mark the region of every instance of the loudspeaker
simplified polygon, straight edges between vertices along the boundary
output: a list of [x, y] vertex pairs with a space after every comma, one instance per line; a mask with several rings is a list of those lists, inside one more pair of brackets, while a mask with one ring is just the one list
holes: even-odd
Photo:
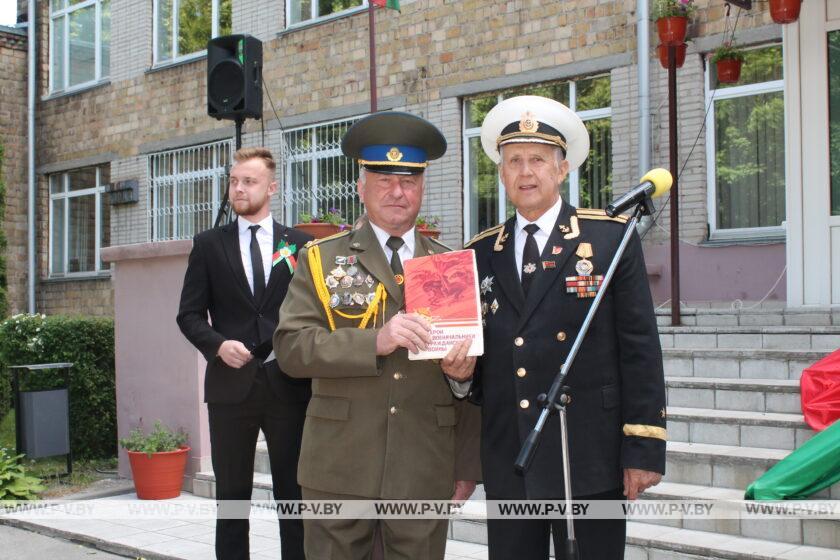
[[209, 40], [207, 48], [207, 93], [208, 115], [220, 119], [229, 119], [233, 120], [251, 118], [260, 119], [262, 115], [262, 64], [263, 50], [261, 41], [249, 35], [234, 35], [220, 36]]

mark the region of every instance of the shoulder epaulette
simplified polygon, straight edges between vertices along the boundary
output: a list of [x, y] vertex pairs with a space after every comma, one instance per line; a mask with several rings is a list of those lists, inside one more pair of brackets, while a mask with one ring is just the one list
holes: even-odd
[[307, 248], [314, 245], [320, 244], [324, 242], [336, 239], [350, 234], [352, 230], [345, 230], [329, 236], [323, 238], [310, 240], [310, 241], [306, 243], [304, 247]]
[[484, 238], [498, 234], [499, 230], [504, 228], [504, 224], [500, 224], [483, 231], [475, 236], [463, 246], [467, 248], [478, 241]]
[[453, 251], [452, 247], [451, 247], [440, 241], [434, 238], [429, 238], [430, 241], [444, 248], [448, 251]]
[[612, 217], [607, 216], [604, 210], [600, 209], [590, 209], [578, 208], [576, 211], [577, 215], [580, 219], [597, 220], [604, 220], [613, 221], [621, 223], [626, 223], [629, 219], [629, 217], [625, 215], [619, 215]]

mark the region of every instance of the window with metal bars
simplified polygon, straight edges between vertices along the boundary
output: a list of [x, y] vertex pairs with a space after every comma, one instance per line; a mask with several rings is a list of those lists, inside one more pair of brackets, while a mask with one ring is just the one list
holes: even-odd
[[150, 179], [150, 200], [149, 215], [152, 241], [163, 241], [177, 239], [191, 239], [195, 234], [212, 227], [222, 198], [228, 183], [229, 166], [232, 160], [233, 143], [230, 139], [217, 142], [151, 154], [148, 158], [148, 175]]

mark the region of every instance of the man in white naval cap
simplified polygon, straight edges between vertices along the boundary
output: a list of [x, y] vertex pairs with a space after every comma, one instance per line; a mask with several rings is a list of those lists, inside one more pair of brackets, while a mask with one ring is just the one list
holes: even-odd
[[[484, 151], [498, 165], [500, 176], [516, 214], [504, 223], [481, 233], [467, 244], [477, 255], [485, 324], [485, 354], [478, 359], [471, 391], [472, 400], [482, 406], [482, 466], [487, 499], [557, 500], [564, 497], [560, 426], [556, 416], [546, 425], [530, 468], [522, 474], [513, 467], [518, 453], [540, 414], [538, 395], [547, 392], [567, 356], [624, 233], [626, 217], [609, 218], [602, 210], [574, 208], [560, 196], [560, 186], [569, 172], [581, 166], [589, 152], [589, 135], [579, 116], [562, 104], [544, 97], [523, 96], [506, 99], [491, 110], [483, 122], [481, 137]], [[631, 500], [660, 480], [665, 468], [665, 391], [660, 344], [639, 236], [634, 234], [564, 384], [570, 387], [571, 403], [567, 406], [572, 495], [576, 500]], [[549, 557], [549, 536], [553, 531], [557, 558], [564, 558], [565, 520], [533, 519], [488, 519], [490, 559], [544, 560]], [[575, 519], [575, 531], [581, 558], [588, 560], [621, 560], [624, 554], [625, 519]]]

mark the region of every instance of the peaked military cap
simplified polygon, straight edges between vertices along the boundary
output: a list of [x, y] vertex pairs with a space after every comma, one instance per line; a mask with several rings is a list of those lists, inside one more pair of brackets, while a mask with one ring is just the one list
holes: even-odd
[[485, 117], [481, 130], [482, 147], [487, 155], [497, 164], [501, 162], [500, 147], [510, 143], [541, 143], [560, 147], [570, 166], [570, 171], [576, 169], [585, 161], [589, 151], [589, 135], [582, 121], [576, 113], [563, 104], [548, 98], [537, 96], [518, 96], [506, 99], [495, 106]]
[[387, 111], [372, 114], [355, 123], [344, 136], [341, 146], [343, 154], [355, 159], [365, 168], [376, 173], [408, 175], [420, 174], [425, 170], [428, 161], [438, 159], [445, 153], [447, 144], [444, 136], [434, 125], [422, 118], [405, 112]]

